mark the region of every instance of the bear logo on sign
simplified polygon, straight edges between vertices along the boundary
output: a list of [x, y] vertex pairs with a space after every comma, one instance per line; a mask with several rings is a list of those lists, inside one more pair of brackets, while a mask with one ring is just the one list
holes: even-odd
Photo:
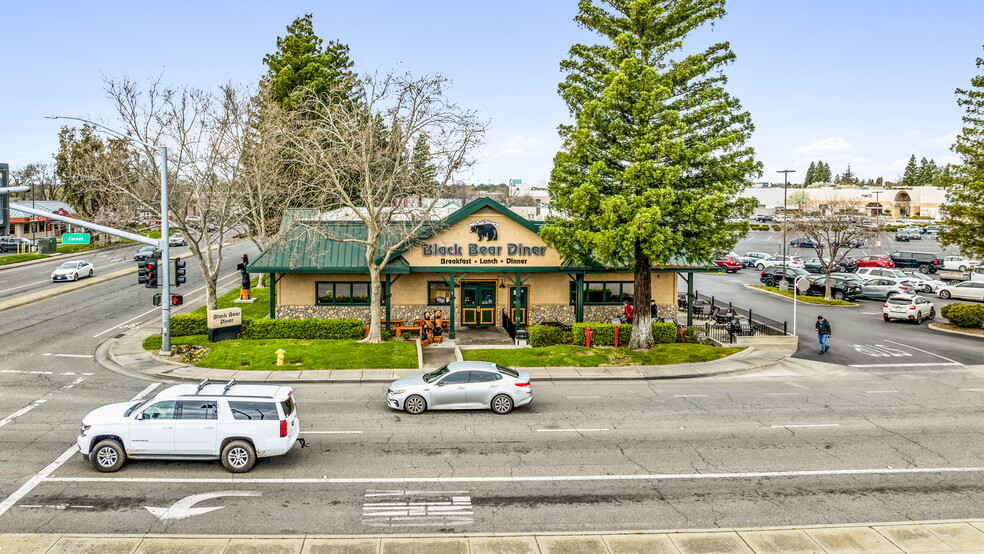
[[478, 241], [482, 241], [483, 237], [487, 241], [493, 241], [497, 240], [497, 229], [498, 223], [495, 223], [488, 220], [482, 220], [469, 223], [470, 231], [478, 235]]

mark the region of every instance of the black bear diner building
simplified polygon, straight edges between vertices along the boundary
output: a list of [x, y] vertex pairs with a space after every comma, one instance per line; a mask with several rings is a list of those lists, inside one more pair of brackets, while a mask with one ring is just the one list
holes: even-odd
[[[623, 300], [634, 300], [633, 271], [592, 264], [576, 264], [561, 258], [557, 251], [543, 243], [538, 234], [540, 223], [527, 220], [489, 198], [479, 198], [434, 224], [422, 239], [393, 257], [382, 271], [384, 302], [383, 320], [413, 322], [428, 312], [440, 311], [453, 324], [449, 337], [454, 339], [454, 329], [503, 325], [503, 315], [524, 326], [548, 320], [569, 324], [585, 321], [605, 321], [623, 314]], [[249, 266], [249, 273], [267, 273], [274, 284], [270, 301], [270, 316], [277, 318], [357, 318], [369, 325], [369, 277], [363, 245], [329, 240], [324, 235], [352, 236], [365, 231], [360, 222], [312, 220], [291, 225], [287, 239], [261, 253]], [[657, 301], [659, 317], [675, 317], [677, 310], [677, 274], [685, 274], [691, 284], [693, 273], [715, 271], [714, 266], [679, 265], [653, 267], [652, 272], [652, 297]]]

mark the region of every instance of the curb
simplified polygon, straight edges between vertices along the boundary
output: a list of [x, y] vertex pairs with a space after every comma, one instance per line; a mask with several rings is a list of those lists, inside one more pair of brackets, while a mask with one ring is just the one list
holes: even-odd
[[940, 327], [938, 323], [929, 323], [928, 328], [935, 331], [953, 334], [980, 339], [984, 339], [984, 335], [981, 335], [953, 329], [948, 329]]
[[22, 306], [40, 300], [55, 297], [88, 287], [106, 282], [136, 272], [138, 268], [134, 266], [111, 273], [103, 275], [91, 277], [84, 280], [66, 284], [54, 289], [49, 289], [9, 300], [0, 303], [0, 311], [4, 311], [10, 309]]
[[[850, 308], [859, 307], [859, 303], [853, 303], [849, 305], [841, 305], [819, 304], [804, 301], [797, 298], [796, 302], [801, 305], [808, 306], [813, 306], [825, 308]], [[750, 290], [780, 298], [790, 302], [794, 302], [792, 298], [783, 295], [776, 292], [766, 290], [758, 288], [755, 285], [745, 284], [744, 287]]]

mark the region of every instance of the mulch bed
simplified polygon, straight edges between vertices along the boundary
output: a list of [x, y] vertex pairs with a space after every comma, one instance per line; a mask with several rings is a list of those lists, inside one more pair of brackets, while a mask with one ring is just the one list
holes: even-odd
[[948, 323], [934, 322], [933, 326], [942, 330], [951, 331], [963, 334], [971, 335], [980, 337], [984, 337], [984, 329], [969, 327], [962, 327]]

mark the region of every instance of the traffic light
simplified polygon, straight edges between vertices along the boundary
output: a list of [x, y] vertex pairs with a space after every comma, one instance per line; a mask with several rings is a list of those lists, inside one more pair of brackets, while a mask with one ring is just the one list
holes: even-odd
[[158, 260], [153, 260], [149, 259], [145, 262], [146, 266], [146, 279], [144, 283], [146, 288], [158, 288], [158, 274], [159, 264]]
[[182, 261], [178, 258], [175, 258], [174, 263], [174, 286], [179, 286], [186, 282], [186, 262]]
[[152, 287], [148, 284], [150, 281], [150, 275], [151, 271], [150, 266], [155, 262], [145, 259], [138, 262], [138, 283], [143, 284], [149, 288]]
[[171, 305], [174, 306], [179, 306], [183, 304], [183, 295], [174, 294], [172, 295], [171, 296]]
[[162, 297], [161, 293], [158, 293], [153, 295], [153, 305], [158, 306], [162, 305], [161, 304]]

